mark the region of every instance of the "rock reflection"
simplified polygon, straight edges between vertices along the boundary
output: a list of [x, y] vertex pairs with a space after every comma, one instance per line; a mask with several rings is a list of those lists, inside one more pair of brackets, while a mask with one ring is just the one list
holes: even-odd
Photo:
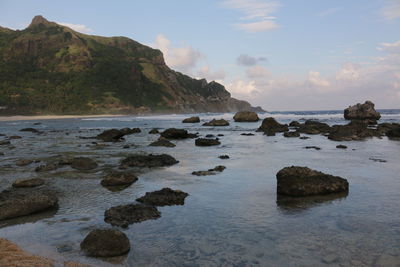
[[29, 223], [34, 223], [41, 220], [48, 219], [54, 217], [58, 210], [58, 206], [57, 208], [52, 208], [41, 212], [19, 217], [6, 220], [0, 222], [0, 228], [6, 227], [14, 225]]

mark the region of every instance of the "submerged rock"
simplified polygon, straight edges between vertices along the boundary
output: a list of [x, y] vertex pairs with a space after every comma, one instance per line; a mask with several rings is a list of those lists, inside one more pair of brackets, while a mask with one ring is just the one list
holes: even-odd
[[93, 160], [89, 158], [83, 157], [75, 157], [77, 158], [73, 158], [71, 163], [71, 167], [78, 170], [90, 170], [94, 169], [98, 167], [98, 164]]
[[181, 122], [184, 123], [198, 123], [200, 122], [200, 118], [197, 116], [192, 116], [194, 117], [186, 118]]
[[291, 167], [286, 167], [281, 170], [277, 173], [277, 193], [283, 195], [298, 196], [323, 195], [332, 193], [347, 192], [348, 190], [348, 182], [346, 179], [336, 176], [334, 176], [304, 167], [293, 166]]
[[57, 207], [58, 200], [53, 192], [45, 192], [37, 191], [30, 189], [13, 189], [9, 190], [6, 190], [0, 193], [0, 220], [4, 220], [27, 215], [43, 211], [48, 209]]
[[9, 145], [12, 143], [10, 141], [6, 140], [2, 140], [1, 142], [0, 140], [0, 145]]
[[131, 167], [157, 167], [170, 166], [178, 163], [180, 161], [178, 161], [173, 157], [167, 154], [156, 155], [150, 154], [148, 155], [133, 155], [129, 156], [123, 160], [122, 160], [121, 164], [122, 166]]
[[289, 132], [284, 132], [284, 137], [292, 138], [293, 137], [300, 137], [300, 133], [296, 131], [287, 131]]
[[161, 135], [163, 138], [170, 139], [180, 139], [193, 138], [197, 137], [197, 135], [188, 133], [188, 131], [184, 129], [170, 128], [162, 132]]
[[303, 148], [308, 149], [322, 150], [321, 149], [321, 148], [316, 146], [307, 146]]
[[375, 121], [380, 119], [381, 116], [379, 112], [378, 112], [374, 109], [374, 105], [375, 104], [370, 101], [366, 101], [363, 105], [359, 103], [353, 106], [347, 107], [344, 111], [344, 118], [347, 120], [371, 120]]
[[253, 136], [256, 134], [250, 133], [241, 133], [242, 136]]
[[341, 149], [347, 149], [347, 146], [343, 145], [337, 145], [336, 148]]
[[81, 249], [84, 251], [87, 256], [96, 257], [111, 257], [123, 255], [129, 252], [130, 248], [130, 243], [128, 237], [122, 232], [118, 230], [112, 229], [97, 229], [92, 231], [88, 234], [80, 245]]
[[141, 222], [146, 220], [155, 219], [161, 217], [161, 213], [153, 206], [149, 206], [141, 204], [132, 204], [128, 205], [122, 205], [111, 208], [105, 211], [105, 222], [110, 224], [114, 226], [118, 226], [126, 228], [129, 224]]
[[229, 126], [229, 122], [223, 119], [217, 119], [219, 120], [214, 119], [210, 121], [203, 124], [203, 126]]
[[48, 164], [44, 164], [37, 167], [35, 169], [36, 172], [41, 172], [52, 171], [58, 169], [59, 165], [56, 163], [46, 163]]
[[219, 145], [221, 144], [218, 139], [203, 138], [199, 138], [195, 140], [195, 145], [198, 146], [212, 146]]
[[22, 167], [20, 166], [25, 166], [29, 165], [35, 161], [28, 159], [21, 159], [16, 162], [16, 166]]
[[44, 180], [39, 178], [35, 178], [31, 179], [20, 179], [15, 181], [12, 185], [12, 186], [16, 188], [31, 187], [35, 187], [40, 186], [44, 184]]
[[222, 159], [228, 159], [231, 158], [227, 155], [220, 155], [219, 158]]
[[154, 142], [153, 142], [148, 146], [158, 146], [171, 147], [175, 147], [176, 145], [168, 140], [166, 139], [161, 139], [159, 140], [158, 140]]
[[255, 122], [259, 121], [259, 118], [256, 112], [248, 111], [240, 111], [235, 114], [233, 118], [235, 122]]
[[114, 171], [109, 174], [101, 181], [101, 185], [106, 186], [123, 186], [130, 185], [138, 180], [138, 178], [134, 173], [130, 172], [120, 172]]
[[32, 128], [24, 128], [18, 131], [25, 132], [39, 133], [41, 132], [36, 129]]
[[143, 196], [135, 200], [142, 203], [156, 206], [177, 205], [184, 205], [184, 201], [185, 199], [189, 194], [179, 190], [173, 190], [169, 188], [163, 188], [163, 189], [156, 191], [152, 192], [148, 192]]
[[261, 126], [260, 126], [257, 131], [259, 132], [263, 132], [269, 136], [274, 135], [278, 132], [284, 132], [289, 131], [289, 129], [287, 125], [285, 123], [284, 125], [277, 122], [274, 118], [270, 117], [263, 119]]
[[223, 172], [226, 168], [225, 166], [219, 165], [217, 166], [212, 169], [210, 169], [206, 171], [196, 171], [192, 172], [192, 175], [201, 176], [214, 175], [218, 173], [216, 172]]

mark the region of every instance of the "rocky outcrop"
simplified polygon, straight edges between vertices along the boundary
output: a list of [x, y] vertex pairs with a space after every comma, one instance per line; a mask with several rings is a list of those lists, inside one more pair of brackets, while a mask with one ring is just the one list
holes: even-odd
[[347, 192], [349, 185], [347, 180], [338, 176], [334, 176], [327, 174], [305, 167], [291, 166], [293, 167], [286, 167], [281, 170], [277, 173], [277, 193], [279, 194], [300, 197], [315, 195], [323, 195], [332, 193]]
[[200, 118], [197, 116], [192, 116], [194, 117], [190, 117], [183, 120], [182, 123], [198, 123], [200, 122]]
[[166, 139], [160, 139], [158, 140], [153, 142], [148, 146], [156, 146], [171, 147], [175, 147], [176, 145], [168, 140]]
[[189, 194], [179, 190], [175, 190], [168, 188], [163, 188], [163, 189], [156, 191], [152, 192], [148, 192], [143, 196], [135, 200], [137, 201], [145, 204], [157, 206], [178, 205], [184, 205], [184, 201], [185, 199]]
[[274, 135], [278, 132], [285, 132], [289, 130], [288, 126], [285, 124], [281, 124], [277, 122], [274, 118], [270, 117], [263, 119], [261, 126], [260, 126], [257, 131], [259, 132], [263, 132], [268, 135], [270, 136]]
[[98, 167], [98, 164], [93, 160], [89, 158], [83, 157], [75, 157], [77, 158], [73, 158], [71, 163], [71, 167], [78, 170], [92, 170]]
[[240, 111], [235, 114], [233, 118], [235, 122], [255, 122], [259, 121], [259, 118], [256, 112], [248, 111]]
[[34, 187], [35, 187], [43, 185], [45, 183], [43, 179], [38, 178], [34, 178], [32, 179], [20, 179], [15, 181], [12, 185], [15, 188]]
[[123, 255], [129, 252], [130, 248], [130, 243], [128, 237], [122, 232], [118, 230], [112, 229], [97, 229], [91, 231], [85, 238], [80, 245], [81, 248], [87, 256], [96, 257], [111, 257]]
[[218, 139], [219, 138], [214, 139], [208, 138], [199, 138], [195, 140], [195, 145], [198, 146], [212, 146], [219, 145], [221, 144]]
[[103, 186], [125, 186], [130, 185], [138, 180], [138, 178], [134, 173], [130, 172], [122, 172], [114, 171], [106, 175], [106, 176], [101, 182], [102, 187]]
[[313, 120], [307, 120], [304, 124], [300, 124], [298, 127], [297, 131], [301, 133], [310, 134], [320, 134], [327, 133], [329, 132], [331, 128], [328, 124]]
[[122, 159], [121, 166], [130, 167], [157, 167], [170, 166], [178, 163], [180, 161], [178, 161], [173, 157], [167, 154], [156, 155], [150, 154], [148, 155], [133, 155], [129, 156], [123, 160]]
[[328, 138], [335, 141], [346, 141], [359, 140], [363, 140], [367, 138], [374, 137], [374, 136], [379, 137], [380, 135], [378, 131], [377, 130], [368, 128], [368, 124], [364, 122], [360, 121], [353, 121], [346, 125], [333, 125], [329, 133]]
[[370, 101], [366, 101], [363, 105], [359, 103], [353, 106], [350, 106], [344, 110], [344, 118], [347, 120], [369, 120], [373, 122], [376, 122], [376, 120], [379, 120], [381, 116], [379, 112], [377, 112], [374, 108], [375, 104]]
[[393, 127], [392, 129], [388, 130], [386, 134], [389, 139], [400, 140], [400, 125], [396, 126], [398, 127]]
[[146, 220], [155, 219], [161, 217], [161, 213], [154, 207], [141, 204], [132, 204], [128, 205], [124, 205], [113, 207], [105, 211], [105, 222], [110, 224], [114, 226], [117, 226], [125, 228], [132, 223], [136, 223], [141, 222]]
[[180, 139], [193, 138], [197, 137], [197, 135], [188, 133], [188, 131], [184, 129], [170, 128], [165, 130], [161, 133], [161, 137], [168, 139]]
[[214, 119], [210, 121], [203, 124], [203, 126], [218, 126], [216, 127], [223, 126], [229, 126], [229, 122], [223, 119], [217, 119], [219, 120]]

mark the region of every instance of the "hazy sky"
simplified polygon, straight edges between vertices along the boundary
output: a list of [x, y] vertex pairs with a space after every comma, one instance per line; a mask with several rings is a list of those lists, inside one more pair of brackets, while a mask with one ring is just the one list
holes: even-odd
[[400, 108], [400, 0], [205, 0], [152, 0], [110, 1], [90, 0], [38, 1], [0, 0], [0, 25], [15, 29], [26, 28], [33, 16], [40, 14], [49, 20], [64, 24], [84, 33], [108, 36], [126, 36], [140, 42], [162, 50], [167, 63], [172, 68], [195, 77], [222, 82], [234, 97], [247, 100], [268, 110], [341, 109], [351, 104], [369, 99], [376, 103], [376, 108]]

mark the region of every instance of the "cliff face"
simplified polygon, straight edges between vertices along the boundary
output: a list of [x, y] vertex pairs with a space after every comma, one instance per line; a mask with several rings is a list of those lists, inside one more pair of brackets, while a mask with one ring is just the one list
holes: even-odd
[[21, 114], [116, 113], [175, 112], [224, 112], [253, 109], [249, 103], [232, 98], [230, 94], [221, 84], [194, 79], [188, 76], [170, 69], [165, 63], [162, 53], [158, 50], [151, 48], [125, 37], [103, 37], [82, 34], [37, 16], [27, 28], [21, 31], [15, 31], [0, 27], [0, 114]]

